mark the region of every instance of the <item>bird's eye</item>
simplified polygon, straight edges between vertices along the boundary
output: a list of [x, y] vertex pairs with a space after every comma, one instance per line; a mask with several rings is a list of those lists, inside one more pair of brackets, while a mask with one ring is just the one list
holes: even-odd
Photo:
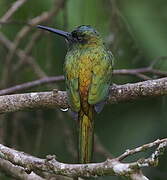
[[78, 36], [77, 39], [78, 41], [82, 41], [83, 39], [83, 37], [82, 36]]
[[79, 37], [78, 36], [76, 32], [74, 32], [76, 31], [72, 32], [72, 36], [75, 38]]
[[84, 38], [84, 35], [80, 34], [78, 34], [78, 33], [74, 31], [75, 32], [72, 32], [73, 39], [74, 37], [77, 41], [82, 42]]

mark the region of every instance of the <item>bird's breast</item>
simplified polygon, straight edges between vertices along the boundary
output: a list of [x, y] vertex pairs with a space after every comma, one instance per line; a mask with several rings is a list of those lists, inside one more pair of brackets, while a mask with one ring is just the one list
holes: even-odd
[[79, 68], [78, 66], [79, 70], [79, 90], [81, 98], [81, 100], [87, 101], [88, 97], [89, 88], [91, 84], [92, 74], [92, 67], [93, 63], [91, 58], [88, 56], [83, 56], [85, 57], [81, 57], [79, 61]]

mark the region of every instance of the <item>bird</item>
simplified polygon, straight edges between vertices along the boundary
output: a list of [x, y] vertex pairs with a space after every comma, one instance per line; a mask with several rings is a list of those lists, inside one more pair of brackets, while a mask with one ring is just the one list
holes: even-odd
[[92, 161], [94, 142], [94, 124], [95, 114], [101, 112], [106, 101], [109, 93], [109, 87], [110, 87], [113, 68], [113, 54], [106, 47], [104, 43], [103, 39], [100, 34], [96, 29], [89, 25], [82, 25], [75, 28], [72, 32], [68, 32], [41, 25], [37, 25], [38, 28], [52, 32], [65, 38], [68, 44], [67, 52], [65, 57], [64, 68], [66, 88], [69, 102], [70, 108], [78, 122], [78, 163], [84, 164], [93, 162]]

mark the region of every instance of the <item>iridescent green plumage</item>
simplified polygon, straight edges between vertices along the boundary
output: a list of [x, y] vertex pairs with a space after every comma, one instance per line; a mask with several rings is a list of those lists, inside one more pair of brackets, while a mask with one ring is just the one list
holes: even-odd
[[94, 113], [100, 110], [103, 103], [106, 99], [108, 94], [112, 72], [112, 62], [113, 58], [112, 53], [108, 51], [104, 45], [101, 37], [97, 31], [90, 26], [80, 26], [70, 33], [65, 32], [58, 30], [41, 26], [39, 28], [45, 29], [58, 34], [65, 37], [69, 41], [69, 46], [65, 62], [64, 67], [67, 89], [68, 96], [72, 111], [77, 113], [79, 128], [79, 163], [89, 163], [92, 158], [93, 141], [94, 131]]
[[89, 26], [81, 26], [72, 32], [72, 35], [79, 40], [75, 41], [70, 44], [69, 49], [66, 56], [65, 67], [65, 72], [67, 88], [68, 95], [72, 110], [78, 113], [79, 127], [79, 157], [80, 163], [90, 163], [92, 156], [94, 129], [94, 113], [96, 104], [97, 104], [105, 100], [108, 94], [109, 89], [112, 70], [112, 64], [111, 66], [112, 57], [112, 53], [108, 52], [103, 43], [102, 39], [99, 34], [96, 30]]

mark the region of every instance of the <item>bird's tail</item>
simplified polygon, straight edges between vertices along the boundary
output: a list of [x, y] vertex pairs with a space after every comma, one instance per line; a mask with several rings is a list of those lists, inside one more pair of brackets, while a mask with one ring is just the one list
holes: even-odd
[[89, 106], [87, 113], [84, 113], [83, 110], [80, 110], [78, 118], [79, 118], [79, 150], [78, 154], [79, 158], [79, 163], [83, 164], [85, 163], [89, 163], [92, 159], [93, 146], [94, 136], [94, 110], [93, 106]]

